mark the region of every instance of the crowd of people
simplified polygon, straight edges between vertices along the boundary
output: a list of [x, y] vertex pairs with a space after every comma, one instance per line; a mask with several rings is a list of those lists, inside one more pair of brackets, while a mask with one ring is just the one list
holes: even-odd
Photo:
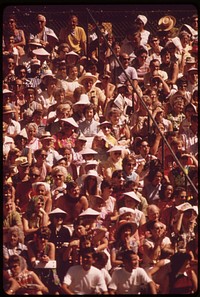
[[102, 24], [92, 25], [89, 31], [79, 25], [78, 16], [74, 14], [69, 15], [64, 28], [57, 34], [48, 25], [48, 20], [43, 14], [37, 14], [29, 36], [20, 28], [15, 15], [5, 15], [3, 22], [3, 108], [3, 288], [8, 295], [32, 295], [143, 294], [192, 294], [198, 290], [198, 77], [198, 14], [192, 15], [189, 23], [184, 23], [177, 29], [175, 17], [166, 15], [159, 19], [157, 31], [152, 33], [145, 28], [149, 21], [145, 15], [139, 15], [132, 20], [125, 35], [120, 41]]

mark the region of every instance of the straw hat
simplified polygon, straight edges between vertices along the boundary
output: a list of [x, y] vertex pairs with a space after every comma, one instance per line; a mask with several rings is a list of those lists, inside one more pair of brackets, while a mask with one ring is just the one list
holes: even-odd
[[11, 107], [10, 105], [4, 105], [3, 108], [3, 114], [7, 114], [15, 112], [14, 111]]
[[134, 191], [131, 191], [123, 193], [124, 197], [127, 196], [133, 199], [138, 202], [142, 202], [141, 201], [137, 195], [136, 195]]
[[28, 167], [29, 165], [27, 158], [28, 157], [22, 156], [15, 159], [15, 166]]
[[38, 56], [48, 56], [51, 54], [48, 52], [43, 48], [39, 48], [34, 50], [33, 49], [32, 53]]
[[165, 16], [161, 18], [160, 18], [159, 22], [158, 20], [159, 31], [169, 31], [175, 26], [176, 22], [176, 21], [175, 17], [171, 16]]
[[119, 208], [119, 212], [118, 210], [119, 216], [121, 216], [125, 214], [130, 213], [135, 214], [135, 212], [132, 208], [126, 207], [123, 207]]
[[47, 70], [44, 70], [41, 76], [41, 79], [43, 79], [43, 78], [48, 76], [54, 78], [55, 78], [55, 77], [51, 70], [49, 69], [45, 69]]
[[187, 57], [186, 58], [186, 64], [195, 64], [196, 62], [195, 58], [191, 56]]
[[107, 125], [111, 127], [112, 127], [112, 123], [108, 121], [103, 121], [103, 122], [98, 124], [99, 127], [101, 127], [105, 125]]
[[52, 31], [46, 33], [47, 35], [47, 41], [52, 40], [54, 40], [56, 42], [60, 41], [59, 40], [55, 33]]
[[67, 53], [66, 52], [66, 56], [72, 55], [70, 56], [76, 56], [78, 59], [80, 57], [79, 54], [75, 53], [77, 52], [71, 51]]
[[39, 38], [33, 38], [35, 39], [30, 39], [28, 45], [33, 45], [42, 47], [42, 45]]
[[62, 118], [61, 121], [66, 122], [72, 126], [76, 128], [80, 127], [78, 125], [72, 117], [68, 117], [70, 118]]
[[49, 216], [53, 216], [59, 214], [60, 216], [61, 214], [63, 218], [64, 217], [68, 214], [67, 213], [59, 208], [56, 208], [50, 212], [49, 215]]
[[79, 105], [89, 105], [91, 103], [87, 94], [81, 94], [79, 99], [75, 104], [74, 102], [73, 107]]
[[92, 79], [93, 83], [93, 84], [97, 81], [97, 77], [93, 75], [89, 72], [87, 72], [81, 76], [78, 80], [78, 84], [79, 82], [81, 84], [84, 80], [88, 79]]
[[51, 139], [49, 140], [54, 140], [54, 139], [50, 132], [48, 131], [46, 131], [40, 136], [40, 140]]
[[102, 179], [98, 174], [96, 170], [89, 170], [87, 174], [83, 174], [82, 177], [82, 181], [83, 181], [89, 176], [95, 177], [97, 180], [97, 184], [100, 184], [102, 181]]
[[15, 94], [13, 92], [8, 89], [3, 89], [3, 95], [6, 94]]
[[107, 151], [108, 152], [122, 151], [124, 150], [124, 147], [116, 145], [117, 146], [114, 146]]
[[119, 222], [116, 229], [115, 234], [114, 236], [116, 240], [120, 240], [119, 239], [122, 229], [126, 226], [130, 227], [131, 231], [131, 235], [132, 235], [136, 232], [137, 228], [137, 224], [131, 221], [122, 220], [120, 221]]
[[99, 216], [100, 214], [100, 212], [98, 212], [95, 210], [91, 208], [87, 208], [86, 210], [79, 214], [79, 217], [88, 216]]
[[82, 132], [81, 132], [77, 138], [76, 137], [76, 142], [78, 140], [82, 141], [87, 142], [87, 139]]
[[189, 67], [188, 72], [189, 72], [193, 71], [198, 72], [198, 68], [194, 67], [190, 68]]
[[94, 155], [98, 154], [96, 151], [90, 148], [85, 148], [79, 152], [81, 153], [79, 154], [85, 155], [90, 154], [94, 154]]
[[50, 184], [46, 182], [39, 181], [39, 182], [32, 183], [32, 187], [34, 191], [38, 185], [43, 185], [44, 186], [46, 191], [50, 191]]

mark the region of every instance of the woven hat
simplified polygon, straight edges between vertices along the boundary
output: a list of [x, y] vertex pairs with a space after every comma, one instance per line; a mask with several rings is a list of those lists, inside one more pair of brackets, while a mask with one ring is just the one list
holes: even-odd
[[27, 158], [28, 157], [22, 156], [15, 159], [15, 166], [28, 167], [29, 165]]
[[123, 214], [131, 213], [135, 214], [135, 212], [132, 208], [126, 207], [123, 207], [119, 208], [119, 212], [118, 210], [119, 216], [125, 215]]
[[80, 127], [78, 125], [72, 117], [68, 117], [70, 118], [62, 118], [61, 121], [66, 122], [72, 126], [76, 128]]
[[137, 20], [138, 19], [142, 21], [145, 26], [147, 22], [147, 20], [146, 16], [142, 15], [138, 15], [136, 19]]
[[115, 234], [114, 236], [116, 240], [119, 240], [120, 235], [123, 228], [126, 226], [130, 227], [131, 231], [131, 235], [132, 235], [136, 232], [137, 228], [137, 224], [135, 222], [124, 220], [123, 220], [119, 221], [119, 222], [116, 229]]
[[96, 166], [100, 163], [96, 160], [87, 160], [85, 163], [85, 169], [87, 166], [94, 165]]
[[109, 152], [122, 151], [124, 150], [124, 147], [116, 145], [117, 146], [114, 146], [110, 149], [106, 152]]
[[48, 52], [43, 48], [39, 48], [34, 50], [33, 49], [32, 53], [38, 56], [48, 56], [51, 54]]
[[89, 170], [87, 174], [82, 175], [82, 181], [84, 181], [86, 177], [91, 176], [98, 178], [97, 179], [97, 184], [100, 184], [102, 180], [102, 179], [99, 175], [96, 170]]
[[99, 216], [100, 214], [100, 212], [98, 212], [95, 210], [91, 208], [87, 208], [86, 210], [79, 214], [79, 217], [86, 216]]
[[39, 38], [33, 38], [35, 39], [30, 39], [28, 45], [33, 45], [42, 47], [42, 45]]
[[85, 155], [90, 154], [94, 154], [94, 155], [98, 154], [96, 151], [90, 148], [85, 148], [79, 152], [81, 153], [79, 154]]
[[56, 208], [50, 212], [49, 215], [52, 216], [57, 215], [58, 214], [63, 216], [64, 218], [67, 214], [67, 213], [59, 208]]
[[81, 76], [78, 80], [79, 83], [81, 84], [84, 80], [88, 79], [92, 79], [93, 80], [93, 84], [97, 81], [97, 77], [93, 75], [89, 72], [87, 72]]
[[72, 55], [70, 56], [76, 56], [77, 58], [81, 57], [76, 53], [77, 52], [71, 51], [67, 53], [66, 52], [66, 56]]
[[50, 139], [53, 140], [55, 139], [53, 137], [49, 131], [45, 131], [40, 137], [40, 140]]
[[165, 16], [161, 18], [160, 18], [158, 22], [159, 31], [169, 31], [175, 26], [176, 22], [176, 21], [175, 17], [171, 16]]
[[7, 114], [15, 112], [14, 111], [11, 107], [10, 105], [4, 105], [3, 108], [3, 114]]
[[101, 127], [105, 125], [108, 125], [112, 127], [112, 123], [108, 121], [103, 121], [103, 122], [98, 124], [99, 127]]
[[187, 57], [186, 60], [186, 64], [192, 64], [196, 63], [196, 61], [194, 57], [190, 56], [191, 57]]
[[189, 72], [193, 71], [198, 72], [198, 68], [194, 67], [190, 68], [189, 67], [188, 72]]
[[7, 89], [3, 89], [3, 95], [6, 94], [15, 94], [13, 92]]
[[38, 185], [43, 185], [45, 187], [46, 191], [50, 191], [50, 184], [46, 182], [39, 181], [39, 182], [32, 183], [32, 187], [34, 191]]
[[75, 104], [74, 102], [73, 107], [79, 105], [89, 105], [90, 103], [90, 102], [89, 98], [87, 94], [81, 94], [79, 99]]
[[82, 132], [81, 132], [77, 138], [75, 139], [78, 140], [82, 141], [87, 142], [87, 139]]
[[134, 191], [131, 191], [123, 193], [124, 196], [127, 196], [137, 201], [137, 202], [141, 202], [141, 201], [137, 195], [136, 195]]
[[54, 78], [55, 76], [54, 75], [50, 69], [45, 69], [47, 70], [44, 70], [41, 76], [41, 80], [42, 79], [45, 77], [49, 76]]

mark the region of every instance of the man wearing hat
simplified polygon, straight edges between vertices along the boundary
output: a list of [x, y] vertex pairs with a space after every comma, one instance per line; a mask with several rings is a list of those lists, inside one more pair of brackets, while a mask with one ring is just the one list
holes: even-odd
[[7, 125], [7, 136], [14, 138], [17, 134], [19, 134], [21, 130], [21, 126], [20, 123], [15, 120], [12, 119], [12, 114], [15, 112], [9, 104], [3, 106], [3, 120]]
[[176, 21], [175, 17], [167, 15], [159, 19], [158, 24], [158, 33], [160, 38], [160, 42], [161, 46], [165, 47], [166, 43], [172, 39], [170, 38], [173, 38], [176, 32], [175, 26], [176, 22]]
[[81, 76], [78, 81], [81, 85], [83, 85], [89, 98], [91, 103], [93, 103], [96, 108], [98, 115], [101, 116], [104, 111], [104, 105], [106, 98], [105, 94], [102, 91], [98, 86], [97, 88], [95, 84], [97, 80], [97, 77], [93, 75], [89, 72], [87, 72]]
[[18, 172], [12, 178], [14, 187], [15, 186], [16, 186], [18, 182], [20, 182], [27, 181], [29, 178], [29, 173], [30, 163], [29, 165], [27, 157], [23, 156], [22, 156], [15, 159], [15, 163], [17, 167]]
[[47, 155], [46, 162], [51, 166], [55, 165], [56, 162], [59, 156], [59, 154], [57, 150], [55, 150], [54, 145], [54, 139], [50, 132], [46, 131], [41, 135], [40, 140], [42, 144], [42, 147], [45, 151], [46, 149]]

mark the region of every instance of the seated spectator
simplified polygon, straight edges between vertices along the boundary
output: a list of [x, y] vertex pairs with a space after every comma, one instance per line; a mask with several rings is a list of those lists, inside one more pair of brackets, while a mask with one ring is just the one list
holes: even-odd
[[10, 295], [14, 294], [19, 295], [39, 295], [46, 294], [49, 292], [48, 287], [43, 283], [35, 272], [31, 270], [27, 269], [27, 265], [26, 261], [22, 256], [14, 255], [10, 257], [8, 262], [9, 266], [8, 275], [8, 281], [9, 287], [6, 291], [6, 294]]
[[96, 109], [94, 105], [92, 103], [89, 105], [85, 106], [83, 110], [83, 114], [85, 118], [85, 120], [81, 121], [79, 124], [79, 128], [81, 132], [82, 132], [85, 137], [92, 137], [96, 135], [98, 131], [98, 128], [99, 122], [94, 119], [95, 113], [96, 113]]

